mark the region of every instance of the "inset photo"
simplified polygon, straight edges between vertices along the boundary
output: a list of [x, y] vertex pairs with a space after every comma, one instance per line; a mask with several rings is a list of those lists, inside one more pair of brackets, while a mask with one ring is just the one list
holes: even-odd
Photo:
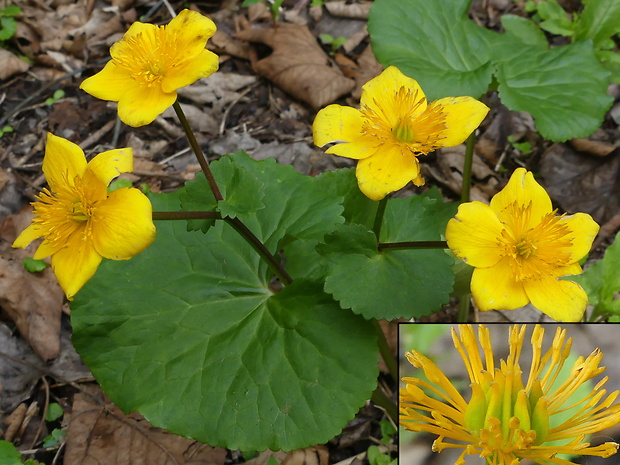
[[595, 324], [471, 324], [465, 325], [404, 323], [399, 325], [399, 426], [399, 464], [406, 465], [526, 465], [620, 464], [620, 455], [616, 455], [620, 438], [620, 341], [618, 326]]

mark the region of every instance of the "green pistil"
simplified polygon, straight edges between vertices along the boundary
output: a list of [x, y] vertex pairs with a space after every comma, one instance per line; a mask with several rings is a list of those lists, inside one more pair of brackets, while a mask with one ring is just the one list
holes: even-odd
[[399, 142], [408, 143], [412, 142], [414, 138], [414, 133], [412, 129], [408, 124], [399, 123], [391, 130], [395, 137]]

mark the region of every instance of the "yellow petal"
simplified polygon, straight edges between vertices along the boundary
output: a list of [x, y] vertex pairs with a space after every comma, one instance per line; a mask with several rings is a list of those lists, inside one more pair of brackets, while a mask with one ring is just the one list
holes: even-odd
[[196, 57], [185, 61], [180, 65], [166, 72], [161, 84], [163, 92], [169, 93], [193, 83], [202, 78], [207, 77], [216, 72], [219, 66], [219, 57], [214, 53], [205, 49]]
[[419, 163], [416, 157], [409, 153], [403, 154], [397, 145], [385, 144], [383, 148], [374, 155], [359, 161], [356, 170], [356, 175], [360, 189], [366, 196], [373, 200], [381, 200], [388, 194], [402, 188], [409, 182], [419, 177]]
[[116, 149], [100, 153], [88, 162], [87, 167], [87, 173], [90, 172], [97, 177], [100, 182], [107, 187], [110, 182], [121, 173], [130, 172], [133, 170], [133, 155], [132, 148], [124, 148], [120, 149]]
[[70, 301], [81, 288], [95, 273], [102, 259], [102, 258], [95, 250], [91, 242], [84, 240], [84, 234], [73, 234], [67, 243], [66, 247], [60, 250], [51, 257], [51, 265], [61, 287]]
[[586, 292], [576, 282], [559, 280], [545, 275], [542, 279], [526, 281], [524, 284], [525, 291], [532, 303], [532, 305], [555, 320], [565, 322], [577, 322], [581, 320], [584, 314], [588, 300]]
[[469, 136], [481, 123], [489, 112], [489, 108], [481, 102], [470, 97], [447, 97], [438, 100], [431, 103], [429, 107], [441, 106], [445, 119], [446, 129], [441, 132], [442, 139], [438, 142], [444, 147], [450, 147], [458, 145], [464, 142]]
[[139, 83], [132, 79], [127, 71], [115, 65], [113, 61], [109, 61], [100, 72], [86, 79], [81, 83], [80, 88], [89, 94], [99, 99], [111, 101], [120, 101], [124, 95], [134, 92], [139, 87]]
[[493, 210], [488, 205], [475, 201], [466, 203], [460, 205], [456, 217], [450, 220], [447, 225], [445, 234], [448, 245], [455, 255], [463, 260], [471, 266], [486, 268], [497, 264], [502, 257], [502, 251], [498, 244], [498, 239], [504, 229]]
[[[419, 99], [424, 98], [425, 102], [421, 103], [417, 110], [412, 116], [414, 117], [424, 112], [427, 106], [424, 92], [415, 80], [403, 74], [399, 69], [394, 66], [389, 66], [378, 76], [370, 80], [362, 87], [361, 104], [370, 108], [380, 115], [386, 113], [399, 114], [395, 111], [385, 111], [385, 108], [389, 108], [394, 107], [395, 97], [401, 87], [405, 87], [413, 94], [417, 94]], [[396, 123], [391, 121], [389, 123]]]
[[593, 220], [591, 216], [585, 213], [578, 213], [561, 219], [559, 224], [565, 224], [571, 231], [572, 242], [570, 250], [571, 256], [574, 261], [578, 261], [586, 255], [591, 250], [592, 244], [599, 230], [599, 225]]
[[46, 232], [41, 227], [35, 224], [30, 224], [26, 229], [22, 231], [12, 244], [12, 247], [17, 248], [24, 248], [28, 246], [31, 242], [43, 236]]
[[111, 192], [109, 196], [97, 209], [93, 223], [92, 233], [94, 246], [98, 253], [107, 258], [117, 260], [128, 259], [145, 249], [155, 238], [155, 227], [152, 221], [152, 205], [146, 196], [135, 188], [123, 188]]
[[159, 86], [154, 86], [148, 87], [144, 86], [140, 86], [125, 94], [119, 102], [118, 109], [118, 117], [126, 124], [133, 127], [139, 127], [149, 124], [154, 121], [156, 117], [162, 113], [174, 103], [177, 97], [177, 92], [168, 93], [164, 93]]
[[354, 159], [361, 159], [370, 157], [382, 150], [382, 143], [377, 144], [377, 139], [368, 140], [370, 139], [367, 137], [363, 137], [353, 142], [337, 144], [327, 149], [325, 152], [343, 157]]
[[487, 268], [476, 268], [473, 273], [471, 284], [472, 297], [481, 311], [496, 310], [510, 310], [522, 307], [528, 304], [529, 300], [528, 296], [524, 290], [523, 285], [515, 280], [509, 262], [510, 258], [506, 257], [501, 260], [494, 266]]
[[116, 53], [121, 46], [122, 48], [123, 42], [140, 34], [144, 33], [148, 34], [152, 34], [160, 27], [152, 24], [139, 22], [134, 22], [128, 29], [125, 33], [120, 41], [113, 44], [110, 50], [110, 55], [114, 58], [116, 57]]
[[216, 32], [216, 26], [214, 22], [205, 16], [197, 12], [186, 9], [183, 9], [166, 27], [166, 34], [174, 35], [177, 47], [177, 52], [187, 57], [194, 57], [198, 55], [202, 49], [204, 49], [207, 41]]
[[59, 187], [64, 186], [68, 183], [73, 186], [74, 177], [81, 177], [86, 167], [86, 161], [84, 153], [79, 146], [63, 138], [48, 133], [44, 158], [42, 168], [49, 185], [53, 191], [57, 191]]
[[348, 107], [332, 104], [320, 110], [315, 117], [312, 128], [314, 143], [320, 147], [332, 142], [352, 142], [358, 139], [363, 135], [362, 130], [364, 119], [360, 111], [351, 107]]
[[529, 216], [527, 224], [531, 227], [538, 225], [543, 217], [552, 211], [552, 206], [551, 201], [547, 193], [543, 187], [535, 181], [532, 173], [522, 168], [517, 168], [512, 175], [506, 186], [492, 198], [490, 204], [494, 211], [497, 212], [500, 221], [510, 221], [512, 215], [510, 209], [504, 210], [515, 202], [518, 207], [529, 209]]

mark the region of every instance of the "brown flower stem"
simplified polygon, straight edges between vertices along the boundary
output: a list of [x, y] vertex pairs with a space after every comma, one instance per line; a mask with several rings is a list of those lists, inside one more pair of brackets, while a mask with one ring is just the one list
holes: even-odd
[[459, 296], [459, 307], [457, 317], [457, 323], [466, 323], [468, 322], [470, 306], [470, 295], [472, 294], [468, 293], [463, 295]]
[[463, 177], [461, 197], [461, 202], [468, 202], [470, 199], [470, 194], [473, 158], [474, 150], [476, 140], [475, 131], [471, 133], [466, 142], [466, 149], [464, 161], [463, 173]]
[[267, 262], [269, 266], [282, 283], [285, 285], [291, 284], [293, 280], [284, 268], [280, 262], [279, 263], [266, 247], [238, 218], [225, 217], [224, 220], [235, 229], [238, 233], [242, 235], [246, 240]]
[[201, 219], [222, 219], [222, 215], [218, 212], [210, 211], [159, 211], [151, 213], [153, 220], [178, 220]]
[[389, 417], [393, 420], [395, 424], [398, 424], [398, 410], [396, 404], [390, 399], [386, 396], [384, 392], [380, 390], [382, 388], [378, 387], [373, 393], [371, 399], [377, 406], [382, 407]]
[[382, 199], [379, 202], [374, 222], [373, 227], [373, 231], [375, 235], [378, 242], [380, 239], [380, 235], [383, 219], [387, 204], [388, 198], [387, 196]]
[[173, 105], [175, 111], [191, 147], [194, 153], [197, 158], [202, 170], [205, 175], [214, 196], [217, 201], [223, 200], [223, 197], [209, 166], [207, 159], [201, 149], [178, 100], [176, 100]]
[[[259, 254], [265, 260], [272, 271], [281, 281], [285, 285], [291, 284], [292, 280], [282, 265], [271, 253], [266, 247], [238, 218], [224, 217], [223, 219], [237, 231]], [[218, 202], [224, 199], [211, 171], [207, 160], [202, 151], [178, 101], [174, 102], [173, 107], [182, 126], [189, 143], [206, 177], [215, 198]]]
[[393, 379], [396, 380], [398, 379], [398, 374], [397, 363], [387, 340], [379, 322], [375, 318], [372, 321], [375, 331], [377, 335], [377, 340], [380, 353]]
[[388, 250], [396, 250], [419, 249], [444, 249], [448, 248], [446, 241], [410, 241], [406, 242], [380, 243], [379, 242], [378, 247], [379, 251]]

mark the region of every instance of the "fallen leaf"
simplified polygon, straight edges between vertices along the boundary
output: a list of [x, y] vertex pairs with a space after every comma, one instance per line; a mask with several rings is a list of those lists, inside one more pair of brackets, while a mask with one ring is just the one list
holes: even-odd
[[29, 64], [4, 48], [0, 48], [0, 80], [6, 79], [14, 75], [22, 73], [28, 70], [30, 66]]
[[304, 26], [284, 24], [280, 24], [276, 27], [265, 29], [248, 29], [238, 32], [235, 37], [242, 40], [262, 43], [272, 48], [272, 53], [268, 56], [252, 63], [254, 70], [273, 82], [292, 96], [307, 103], [315, 109], [319, 109], [351, 91], [355, 85], [354, 81], [342, 75], [338, 67], [334, 65], [318, 44], [313, 34]]
[[364, 50], [357, 60], [358, 67], [355, 70], [354, 76], [355, 84], [355, 88], [352, 93], [352, 97], [357, 100], [360, 99], [362, 91], [362, 86], [372, 79], [380, 74], [383, 68], [381, 64], [376, 59], [369, 44]]
[[543, 185], [553, 200], [558, 203], [563, 210], [570, 213], [579, 212], [589, 213], [600, 224], [604, 223], [614, 216], [620, 209], [620, 147], [605, 157], [592, 157], [582, 155], [566, 144], [555, 143], [543, 153], [540, 166], [540, 172], [544, 180]]
[[333, 1], [331, 2], [326, 2], [325, 6], [329, 13], [335, 16], [343, 17], [347, 18], [367, 20], [372, 3], [350, 3], [347, 1]]
[[[226, 449], [212, 447], [168, 432], [159, 428], [155, 428], [137, 413], [126, 415], [115, 406], [97, 402], [88, 394], [78, 393], [74, 398], [72, 411], [67, 432], [66, 449], [64, 465], [104, 464], [109, 465], [134, 465], [138, 463], [153, 465], [222, 465], [226, 462]], [[100, 391], [98, 397], [102, 397]]]
[[9, 246], [24, 228], [23, 223], [31, 217], [31, 206], [26, 206], [17, 213], [9, 216], [0, 225], [0, 251], [4, 251], [0, 256], [0, 306], [15, 323], [20, 333], [38, 355], [46, 361], [57, 357], [60, 349], [59, 331], [64, 295], [51, 269], [47, 268], [43, 272], [33, 273], [26, 271], [22, 263], [24, 258], [32, 256], [36, 248], [34, 244], [24, 249], [14, 249]]

